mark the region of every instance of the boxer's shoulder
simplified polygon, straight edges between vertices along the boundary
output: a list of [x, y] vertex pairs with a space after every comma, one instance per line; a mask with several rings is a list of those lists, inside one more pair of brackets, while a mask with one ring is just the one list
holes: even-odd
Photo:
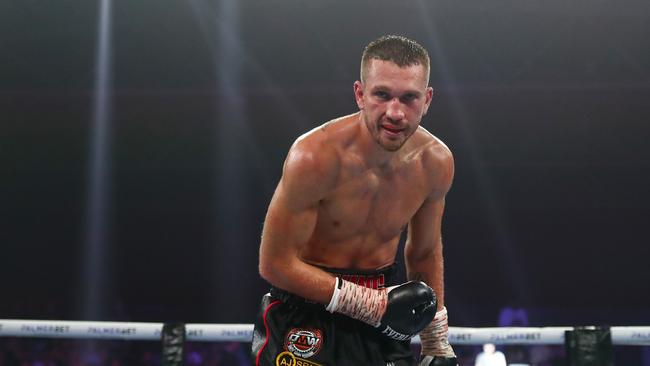
[[444, 142], [430, 133], [424, 128], [420, 127], [413, 135], [406, 147], [403, 160], [409, 162], [415, 162], [422, 167], [425, 172], [434, 173], [449, 169], [453, 169], [453, 156], [450, 150]]
[[358, 114], [352, 114], [329, 121], [313, 129], [297, 138], [291, 148], [287, 159], [289, 163], [297, 165], [322, 174], [336, 174], [340, 166], [342, 156], [347, 145], [351, 144], [355, 138], [358, 130], [358, 124], [354, 122], [358, 120]]
[[439, 191], [444, 194], [449, 188], [453, 179], [454, 171], [454, 161], [452, 153], [448, 146], [441, 140], [429, 132], [425, 128], [420, 127], [413, 137], [413, 147], [412, 145], [409, 159], [417, 160], [422, 173], [432, 190]]
[[284, 165], [283, 174], [283, 179], [295, 177], [299, 180], [301, 185], [306, 186], [317, 186], [322, 189], [334, 184], [340, 168], [340, 157], [336, 147], [330, 142], [330, 138], [318, 128], [316, 128], [298, 138], [291, 147], [288, 154]]

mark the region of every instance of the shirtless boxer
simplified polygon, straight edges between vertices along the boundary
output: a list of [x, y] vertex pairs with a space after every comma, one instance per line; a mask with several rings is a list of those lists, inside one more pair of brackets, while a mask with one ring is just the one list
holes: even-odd
[[[256, 365], [326, 365], [330, 366], [363, 365], [414, 365], [409, 338], [419, 333], [423, 342], [419, 366], [457, 365], [456, 357], [448, 341], [447, 313], [444, 302], [441, 226], [446, 194], [451, 186], [454, 169], [452, 154], [442, 142], [419, 125], [432, 100], [432, 89], [429, 85], [429, 58], [426, 50], [414, 41], [399, 36], [384, 36], [370, 43], [365, 49], [362, 57], [360, 81], [354, 82], [354, 93], [360, 112], [330, 121], [298, 138], [289, 151], [283, 169], [283, 174], [268, 209], [261, 240], [259, 269], [262, 277], [272, 285], [271, 292], [263, 298], [260, 314], [256, 321], [253, 343], [253, 357]], [[393, 271], [400, 235], [409, 226], [405, 250], [405, 261], [409, 282], [394, 287]]]

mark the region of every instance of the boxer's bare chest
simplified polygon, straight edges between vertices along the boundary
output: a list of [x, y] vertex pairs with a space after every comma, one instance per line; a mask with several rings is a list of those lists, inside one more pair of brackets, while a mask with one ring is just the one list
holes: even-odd
[[388, 242], [398, 236], [423, 202], [427, 194], [426, 182], [418, 163], [404, 163], [389, 169], [359, 169], [355, 167], [343, 167], [337, 187], [320, 203], [316, 233], [322, 240], [339, 242], [349, 240], [369, 240], [378, 243]]

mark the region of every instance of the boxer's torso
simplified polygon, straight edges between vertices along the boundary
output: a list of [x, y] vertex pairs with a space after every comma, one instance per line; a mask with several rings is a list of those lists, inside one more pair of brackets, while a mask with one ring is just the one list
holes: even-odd
[[400, 236], [409, 221], [432, 191], [430, 164], [425, 167], [425, 160], [435, 159], [436, 151], [446, 147], [424, 129], [419, 128], [387, 164], [377, 165], [367, 162], [355, 144], [361, 128], [366, 128], [354, 115], [329, 123], [321, 132], [327, 134], [327, 144], [333, 147], [328, 154], [338, 161], [338, 173], [333, 187], [318, 204], [316, 226], [313, 234], [301, 253], [301, 258], [307, 262], [333, 268], [377, 269], [394, 262]]

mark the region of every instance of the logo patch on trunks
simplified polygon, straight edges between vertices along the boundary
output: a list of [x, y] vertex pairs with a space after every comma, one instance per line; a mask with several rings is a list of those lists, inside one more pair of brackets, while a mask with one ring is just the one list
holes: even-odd
[[296, 359], [294, 355], [290, 352], [285, 351], [285, 352], [280, 353], [276, 358], [276, 363], [275, 361], [276, 366], [295, 366], [296, 364]]
[[320, 351], [323, 340], [321, 330], [317, 329], [307, 329], [293, 328], [288, 333], [285, 339], [285, 349], [292, 353], [293, 355], [304, 358], [309, 358], [315, 355]]
[[275, 361], [276, 366], [323, 366], [319, 364], [294, 356], [291, 352], [285, 351], [281, 353], [276, 357], [276, 363]]

